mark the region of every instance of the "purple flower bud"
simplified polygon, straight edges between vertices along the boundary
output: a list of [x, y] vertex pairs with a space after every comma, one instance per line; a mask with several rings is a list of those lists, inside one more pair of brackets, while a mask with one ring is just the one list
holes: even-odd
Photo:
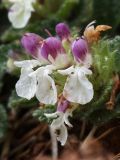
[[54, 37], [50, 37], [46, 39], [43, 43], [41, 47], [40, 52], [42, 56], [43, 57], [48, 60], [49, 57], [47, 56], [51, 55], [54, 59], [58, 56], [57, 55], [65, 52], [63, 46], [62, 48], [62, 44], [60, 40]]
[[62, 112], [64, 113], [68, 107], [69, 105], [69, 101], [65, 100], [59, 102], [57, 107], [57, 111]]
[[39, 35], [32, 33], [27, 33], [22, 37], [21, 41], [22, 45], [28, 53], [34, 57], [37, 57], [38, 53], [38, 49], [40, 48], [41, 44], [40, 42], [43, 40]]
[[68, 25], [67, 25], [64, 23], [59, 23], [58, 25], [57, 23], [55, 30], [56, 28], [56, 32], [57, 34], [62, 40], [65, 39], [69, 38], [70, 35], [70, 31]]
[[83, 61], [84, 61], [88, 52], [88, 47], [87, 43], [84, 39], [80, 38], [81, 39], [75, 40], [72, 44], [72, 51], [73, 55], [78, 62]]

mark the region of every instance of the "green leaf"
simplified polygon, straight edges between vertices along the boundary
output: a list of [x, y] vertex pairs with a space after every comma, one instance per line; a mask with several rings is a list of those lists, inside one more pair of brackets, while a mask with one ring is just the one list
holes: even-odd
[[105, 40], [103, 39], [101, 40], [96, 44], [92, 47], [92, 52], [91, 50], [93, 57], [93, 61], [94, 71], [94, 75], [92, 75], [97, 77], [94, 77], [96, 82], [97, 82], [97, 85], [95, 86], [102, 86], [106, 85], [109, 80], [110, 79], [111, 79], [115, 70], [115, 66], [114, 55], [115, 57], [114, 51], [111, 51], [109, 45], [109, 40]]
[[38, 109], [37, 109], [33, 112], [33, 116], [39, 119], [39, 121], [44, 122], [46, 122], [50, 124], [52, 121], [52, 119], [50, 118], [48, 118], [43, 114], [48, 113], [54, 113], [55, 111], [55, 106], [51, 105], [48, 105], [46, 106], [42, 108], [42, 107]]
[[109, 44], [110, 46], [111, 51], [115, 52], [114, 53], [114, 57], [115, 69], [116, 72], [120, 73], [120, 36], [116, 36], [114, 39], [110, 40]]
[[64, 87], [65, 81], [66, 83], [67, 76], [64, 76], [58, 73], [59, 72], [53, 72], [55, 73], [51, 73], [53, 74], [51, 75], [54, 80], [58, 90], [58, 94], [62, 92]]
[[90, 121], [95, 124], [100, 125], [109, 121], [116, 118], [120, 118], [120, 102], [119, 104], [115, 105], [113, 110], [107, 110], [105, 105], [102, 106], [102, 107], [95, 111], [91, 114], [90, 113], [89, 120]]

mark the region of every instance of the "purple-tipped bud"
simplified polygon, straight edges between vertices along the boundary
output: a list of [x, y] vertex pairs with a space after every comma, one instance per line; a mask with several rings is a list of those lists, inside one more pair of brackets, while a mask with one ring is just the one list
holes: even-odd
[[64, 113], [68, 107], [69, 105], [69, 101], [65, 100], [59, 102], [57, 107], [57, 111], [62, 112]]
[[55, 30], [56, 28], [56, 32], [57, 34], [62, 40], [65, 39], [69, 38], [70, 35], [70, 31], [68, 25], [67, 25], [64, 23], [59, 23], [58, 25], [57, 23]]
[[88, 52], [88, 45], [86, 41], [84, 39], [80, 38], [81, 39], [75, 40], [72, 44], [72, 51], [73, 55], [78, 62], [83, 61], [84, 61]]
[[40, 42], [42, 41], [42, 38], [36, 34], [32, 33], [27, 33], [22, 37], [21, 41], [22, 45], [28, 53], [34, 57], [37, 57], [38, 53], [38, 49], [40, 48], [41, 44]]
[[63, 53], [64, 53], [64, 47], [63, 49], [62, 44], [60, 40], [54, 37], [50, 37], [46, 39], [43, 43], [41, 47], [40, 52], [42, 56], [43, 57], [48, 60], [50, 54], [54, 59], [56, 58], [58, 54]]

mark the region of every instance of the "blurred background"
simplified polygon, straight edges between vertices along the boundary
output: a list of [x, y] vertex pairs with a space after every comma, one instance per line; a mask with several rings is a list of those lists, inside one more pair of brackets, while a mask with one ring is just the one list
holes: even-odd
[[[102, 0], [98, 2], [97, 0], [56, 0], [58, 1], [52, 0], [39, 0], [40, 5], [41, 4], [38, 9], [38, 12], [35, 12], [32, 16], [29, 23], [34, 22], [34, 25], [38, 23], [41, 24], [41, 21], [46, 20], [50, 20], [52, 21], [53, 19], [57, 21], [66, 21], [68, 22], [70, 26], [76, 26], [80, 28], [81, 26], [83, 27], [90, 22], [94, 20], [95, 20], [100, 24], [106, 24], [112, 26], [113, 28], [112, 32], [115, 34], [119, 33], [120, 15], [120, 9], [119, 11], [120, 6], [120, 2], [116, 0]], [[5, 29], [10, 27], [10, 24], [7, 17], [8, 11], [7, 4], [3, 4], [1, 0], [0, 11], [0, 32], [2, 33]], [[8, 0], [3, 0], [4, 2]], [[38, 20], [38, 16], [39, 18], [39, 23]], [[41, 29], [40, 27], [39, 31]], [[36, 20], [37, 18], [37, 22]]]

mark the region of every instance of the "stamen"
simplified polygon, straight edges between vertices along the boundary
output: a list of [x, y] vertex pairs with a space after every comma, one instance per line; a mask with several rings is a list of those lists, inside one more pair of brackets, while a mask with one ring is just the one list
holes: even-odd
[[51, 38], [53, 36], [48, 29], [45, 29], [45, 31]]

